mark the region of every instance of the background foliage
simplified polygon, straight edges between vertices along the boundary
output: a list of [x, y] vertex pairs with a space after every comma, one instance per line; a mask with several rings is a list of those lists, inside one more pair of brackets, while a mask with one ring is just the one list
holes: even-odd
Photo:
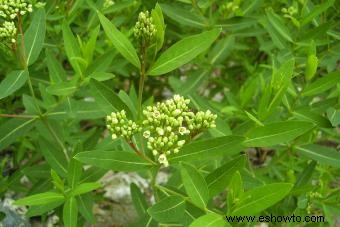
[[[328, 223], [319, 223], [320, 226], [335, 226], [335, 215], [340, 216], [340, 155], [339, 151], [340, 95], [340, 74], [339, 69], [340, 47], [339, 6], [337, 1], [283, 1], [245, 0], [241, 1], [197, 0], [158, 1], [144, 0], [120, 0], [106, 6], [104, 0], [94, 1], [90, 0], [60, 1], [46, 1], [45, 7], [35, 8], [33, 13], [23, 18], [24, 39], [19, 39], [23, 46], [15, 51], [1, 44], [0, 59], [0, 157], [0, 196], [11, 190], [23, 198], [17, 204], [30, 206], [27, 215], [45, 217], [50, 209], [58, 214], [65, 226], [82, 226], [84, 222], [95, 223], [91, 209], [96, 200], [90, 195], [101, 186], [97, 182], [109, 168], [118, 171], [137, 171], [144, 177], [155, 176], [160, 167], [146, 163], [142, 169], [135, 164], [141, 161], [124, 141], [111, 139], [106, 130], [105, 115], [125, 108], [135, 119], [138, 108], [139, 59], [137, 44], [132, 34], [139, 11], [156, 9], [164, 17], [165, 33], [158, 34], [157, 54], [152, 57], [144, 86], [143, 101], [146, 106], [176, 93], [191, 99], [192, 109], [210, 110], [218, 115], [217, 127], [201, 135], [197, 141], [185, 145], [178, 155], [169, 158], [171, 178], [166, 185], [153, 184], [155, 204], [148, 204], [139, 188], [132, 184], [131, 193], [139, 218], [134, 226], [155, 226], [159, 223], [175, 223], [185, 226], [202, 226], [212, 222], [216, 226], [229, 226], [223, 216], [260, 214], [287, 215], [324, 215]], [[130, 160], [131, 164], [120, 164], [122, 160]], [[29, 181], [23, 184], [20, 180], [25, 176]], [[161, 22], [157, 31], [163, 31]], [[93, 164], [88, 168], [83, 168], [87, 164]]]

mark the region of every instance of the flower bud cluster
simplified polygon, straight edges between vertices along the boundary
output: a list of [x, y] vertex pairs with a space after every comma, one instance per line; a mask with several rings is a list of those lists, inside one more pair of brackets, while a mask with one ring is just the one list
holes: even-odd
[[187, 140], [191, 138], [205, 129], [216, 127], [215, 122], [217, 116], [210, 111], [199, 111], [195, 113], [190, 110], [189, 107], [190, 99], [185, 99], [179, 95], [174, 95], [172, 99], [157, 103], [153, 106], [147, 106], [143, 111], [143, 121], [139, 124], [127, 119], [126, 114], [124, 110], [107, 116], [107, 128], [111, 131], [113, 140], [120, 136], [130, 140], [134, 134], [142, 131], [143, 136], [147, 141], [147, 147], [158, 160], [158, 162], [165, 166], [169, 165], [167, 158], [167, 156], [173, 153], [178, 153]]
[[116, 3], [112, 0], [105, 0], [103, 6], [104, 9], [108, 8], [115, 4]]
[[154, 106], [148, 106], [143, 112], [145, 119], [142, 124], [146, 130], [143, 132], [143, 136], [147, 139], [147, 147], [152, 151], [153, 155], [158, 156], [158, 161], [165, 166], [168, 166], [167, 155], [174, 153], [178, 153], [180, 149], [186, 142], [188, 135], [192, 135], [199, 132], [204, 129], [217, 126], [215, 124], [216, 116], [209, 111], [205, 112], [199, 111], [196, 114], [189, 110], [188, 104], [190, 103], [190, 99], [185, 99], [177, 94], [173, 98], [161, 103], [158, 103]]
[[128, 120], [126, 114], [125, 110], [122, 110], [122, 111], [115, 113], [114, 112], [110, 115], [106, 117], [107, 124], [107, 128], [111, 131], [112, 135], [112, 139], [116, 139], [118, 137], [123, 137], [127, 139], [129, 139], [136, 133], [141, 131], [141, 127], [131, 120]]
[[141, 43], [150, 43], [154, 37], [156, 33], [156, 27], [153, 23], [153, 20], [148, 11], [144, 11], [146, 12], [140, 12], [138, 18], [138, 20], [135, 25], [134, 30], [134, 34], [137, 40]]
[[15, 43], [16, 42], [15, 38], [17, 31], [17, 29], [14, 23], [15, 22], [11, 22], [5, 21], [0, 28], [0, 40], [7, 42]]
[[228, 2], [222, 5], [219, 9], [221, 13], [222, 13], [224, 17], [230, 17], [234, 15], [237, 11], [238, 9], [239, 11], [239, 6], [240, 2], [238, 1], [231, 1], [233, 2]]
[[281, 12], [284, 13], [284, 17], [291, 17], [295, 15], [298, 11], [294, 6], [291, 6], [287, 8], [283, 8], [282, 7]]
[[4, 19], [8, 19], [12, 20], [18, 16], [16, 15], [24, 15], [28, 12], [33, 12], [32, 5], [27, 2], [27, 0], [0, 0], [0, 17], [3, 17]]
[[15, 38], [17, 33], [17, 29], [15, 25], [14, 20], [18, 15], [24, 15], [28, 12], [32, 12], [33, 11], [32, 6], [32, 4], [28, 3], [27, 0], [0, 0], [0, 41], [6, 43], [15, 43], [16, 39]]

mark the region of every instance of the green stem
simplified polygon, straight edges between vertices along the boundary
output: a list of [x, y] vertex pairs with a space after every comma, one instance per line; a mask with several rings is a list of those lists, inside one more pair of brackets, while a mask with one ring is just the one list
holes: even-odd
[[36, 115], [24, 115], [8, 114], [0, 114], [0, 117], [16, 118], [37, 118], [40, 116]]
[[140, 71], [139, 88], [138, 96], [139, 106], [139, 118], [141, 118], [142, 112], [142, 104], [143, 92], [145, 79], [146, 63], [146, 47], [147, 46], [143, 45], [141, 47], [141, 67]]
[[159, 167], [157, 167], [155, 171], [152, 172], [151, 185], [154, 195], [155, 200], [156, 202], [160, 200], [159, 199], [157, 192], [157, 183], [156, 181], [159, 169]]
[[203, 207], [199, 207], [192, 202], [191, 201], [188, 197], [186, 197], [181, 194], [170, 189], [160, 185], [155, 185], [155, 187], [164, 192], [166, 192], [172, 195], [178, 196], [182, 198], [182, 199], [196, 207], [207, 213], [217, 213], [211, 210], [206, 207], [202, 208]]
[[134, 143], [130, 140], [125, 139], [127, 140], [126, 141], [129, 145], [135, 152], [136, 154], [145, 160], [149, 162], [154, 165], [157, 165], [157, 163], [156, 163], [143, 153], [140, 151], [138, 149]]
[[[46, 126], [50, 132], [62, 149], [64, 153], [67, 160], [68, 162], [70, 159], [67, 153], [67, 150], [63, 143], [58, 137], [53, 129], [49, 123], [46, 119], [44, 119], [42, 112], [39, 105], [38, 105], [36, 97], [30, 76], [28, 76], [28, 83], [30, 91], [31, 94], [34, 99], [34, 103], [39, 113], [39, 117]], [[20, 56], [23, 69], [28, 70], [27, 60], [26, 56], [24, 39], [24, 35], [22, 27], [22, 21], [21, 16], [22, 15], [18, 14], [18, 26], [19, 34], [21, 34], [21, 45]]]

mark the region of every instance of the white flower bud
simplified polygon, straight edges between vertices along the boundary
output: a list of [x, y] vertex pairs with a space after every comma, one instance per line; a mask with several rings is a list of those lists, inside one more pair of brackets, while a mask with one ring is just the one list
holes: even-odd
[[150, 131], [146, 130], [148, 131], [144, 131], [143, 135], [145, 138], [149, 138], [150, 136]]
[[162, 136], [164, 135], [164, 130], [162, 128], [158, 128], [156, 129], [158, 134]]
[[185, 144], [185, 140], [181, 140], [177, 142], [177, 144], [180, 148], [181, 147]]
[[166, 168], [168, 166], [168, 162], [165, 154], [161, 154], [158, 159], [159, 163], [163, 164]]

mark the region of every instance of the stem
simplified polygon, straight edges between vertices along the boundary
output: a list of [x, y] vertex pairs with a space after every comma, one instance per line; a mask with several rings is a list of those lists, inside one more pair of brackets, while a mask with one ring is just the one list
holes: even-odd
[[156, 181], [158, 173], [160, 167], [158, 165], [155, 170], [151, 169], [151, 186], [153, 191], [154, 197], [156, 202], [159, 201], [159, 197], [156, 190], [157, 190], [157, 183]]
[[140, 72], [139, 89], [138, 95], [139, 105], [139, 117], [141, 117], [142, 113], [142, 100], [144, 85], [145, 78], [146, 62], [146, 45], [143, 44], [141, 47], [141, 66]]
[[37, 118], [40, 116], [36, 115], [24, 115], [8, 114], [0, 114], [0, 117], [4, 117], [15, 118]]
[[[47, 120], [43, 118], [43, 115], [39, 105], [38, 106], [37, 100], [35, 94], [30, 76], [28, 76], [28, 83], [30, 91], [31, 94], [34, 99], [34, 103], [39, 113], [39, 117], [46, 126], [50, 132], [62, 149], [68, 162], [70, 159], [67, 153], [67, 150], [63, 143], [58, 137], [53, 129]], [[26, 56], [24, 39], [24, 35], [22, 27], [22, 19], [20, 14], [18, 12], [18, 26], [19, 34], [21, 34], [21, 45], [20, 56], [23, 69], [28, 71], [28, 68]]]
[[202, 208], [204, 207], [199, 207], [195, 204], [187, 197], [181, 194], [170, 189], [160, 185], [155, 185], [157, 188], [164, 192], [166, 192], [172, 195], [178, 196], [182, 198], [182, 199], [196, 207], [203, 211], [207, 213], [217, 213], [211, 210], [206, 207]]
[[129, 145], [135, 152], [136, 154], [145, 160], [149, 162], [154, 165], [157, 165], [157, 163], [155, 163], [155, 162], [145, 155], [140, 151], [138, 149], [134, 143], [130, 140], [125, 139], [127, 140], [126, 141]]

